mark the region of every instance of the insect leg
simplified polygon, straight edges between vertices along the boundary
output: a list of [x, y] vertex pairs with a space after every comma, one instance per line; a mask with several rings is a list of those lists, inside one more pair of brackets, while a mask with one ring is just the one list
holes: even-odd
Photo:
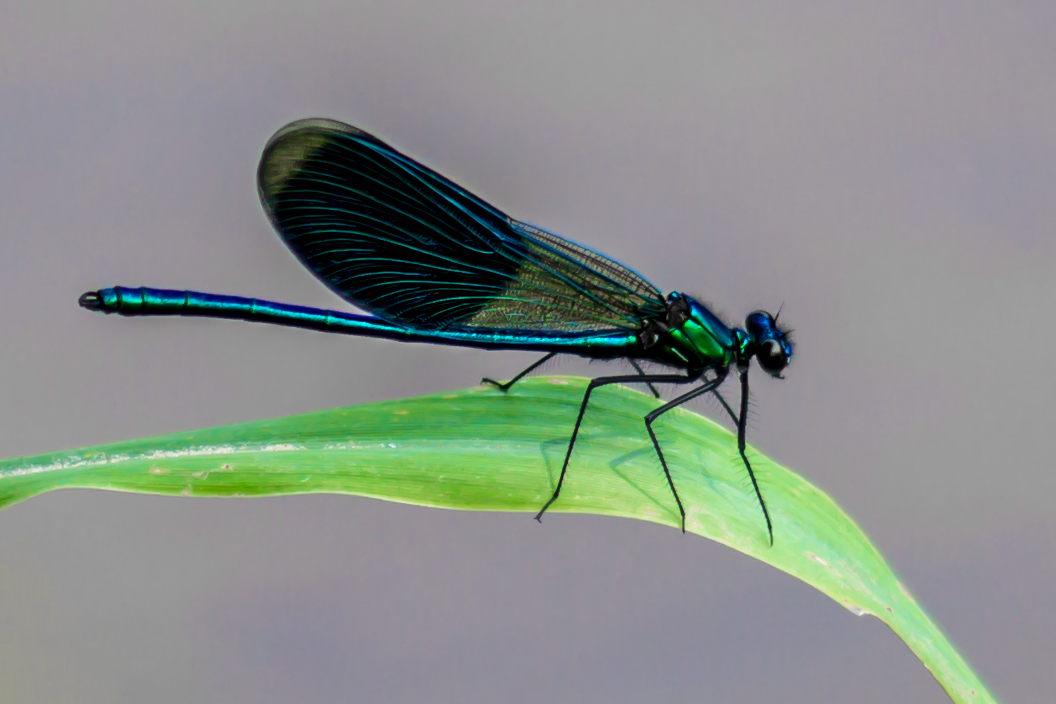
[[[645, 372], [641, 368], [634, 359], [628, 358], [628, 360], [630, 363], [639, 374], [641, 376], [646, 376]], [[653, 394], [655, 398], [659, 399], [660, 395], [656, 388], [650, 382], [646, 382], [647, 386]]]
[[773, 534], [771, 520], [768, 511], [753, 470], [746, 455], [746, 428], [749, 392], [748, 379], [748, 368], [746, 366], [740, 369], [741, 394], [740, 415], [738, 423], [738, 449], [744, 464], [750, 477], [766, 521], [771, 547], [773, 546]]
[[508, 391], [514, 384], [526, 375], [546, 362], [558, 354], [557, 352], [550, 352], [521, 372], [508, 382], [502, 383], [489, 378], [483, 378], [480, 384], [488, 384], [494, 386], [504, 392]]
[[712, 393], [716, 396], [723, 407], [730, 416], [735, 425], [739, 425], [740, 421], [737, 415], [722, 395], [717, 388], [712, 390]]
[[656, 453], [659, 458], [670, 488], [675, 499], [681, 516], [681, 527], [685, 534], [685, 511], [675, 486], [661, 448], [652, 427], [652, 423], [661, 415], [681, 405], [694, 398], [715, 390], [721, 384], [725, 377], [725, 372], [721, 372], [716, 378], [706, 382], [701, 386], [686, 393], [647, 414], [644, 419], [645, 424]]
[[595, 378], [591, 381], [583, 398], [566, 454], [557, 485], [551, 497], [535, 516], [536, 520], [541, 522], [541, 517], [553, 502], [558, 498], [586, 408], [593, 390], [601, 386], [620, 383], [633, 383], [650, 382], [683, 384], [695, 382], [700, 376], [684, 376], [673, 374], [666, 375], [625, 375]]

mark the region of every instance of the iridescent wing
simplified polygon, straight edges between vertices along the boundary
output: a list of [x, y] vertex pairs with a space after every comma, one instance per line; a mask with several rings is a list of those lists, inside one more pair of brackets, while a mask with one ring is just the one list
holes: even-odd
[[267, 144], [258, 171], [258, 188], [264, 208], [285, 242], [304, 264], [331, 289], [351, 303], [382, 318], [421, 330], [492, 329], [516, 332], [576, 332], [638, 329], [643, 320], [664, 314], [665, 306], [661, 292], [633, 271], [597, 253], [544, 230], [513, 219], [447, 179], [363, 131], [340, 122], [314, 119], [295, 122], [280, 130]]

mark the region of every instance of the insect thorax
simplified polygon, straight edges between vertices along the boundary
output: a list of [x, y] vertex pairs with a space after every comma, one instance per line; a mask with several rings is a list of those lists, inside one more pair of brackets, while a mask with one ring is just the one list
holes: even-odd
[[695, 372], [710, 368], [726, 367], [735, 361], [738, 343], [735, 333], [706, 307], [690, 297], [677, 292], [668, 295], [666, 318], [647, 321], [639, 335], [645, 356], [665, 364]]

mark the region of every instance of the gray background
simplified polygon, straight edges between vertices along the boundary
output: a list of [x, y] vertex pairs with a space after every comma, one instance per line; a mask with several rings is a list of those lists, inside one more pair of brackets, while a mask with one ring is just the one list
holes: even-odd
[[[321, 306], [341, 306], [286, 252], [257, 205], [253, 174], [270, 133], [292, 119], [324, 114], [365, 127], [504, 208], [627, 262], [665, 289], [697, 293], [734, 321], [756, 307], [783, 308], [800, 345], [786, 381], [756, 380], [754, 443], [829, 492], [857, 519], [999, 697], [1008, 702], [1043, 702], [1056, 688], [1056, 624], [1052, 454], [1056, 287], [1056, 4], [1038, 3], [457, 2], [5, 2], [0, 9], [0, 457], [27, 454], [473, 385], [484, 374], [510, 377], [530, 356], [430, 348], [215, 321], [106, 319], [75, 307], [81, 291], [116, 284], [202, 289]], [[526, 515], [456, 513], [336, 496], [213, 501], [62, 490], [0, 512], [0, 677], [5, 702], [638, 702], [942, 702], [945, 695], [907, 649], [877, 620], [856, 617], [796, 580], [708, 541], [641, 522], [554, 514], [539, 527]], [[553, 371], [601, 372], [572, 362]]]

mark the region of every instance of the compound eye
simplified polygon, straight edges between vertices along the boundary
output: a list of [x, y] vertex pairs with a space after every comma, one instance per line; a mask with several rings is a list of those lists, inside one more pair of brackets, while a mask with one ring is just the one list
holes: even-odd
[[756, 357], [762, 367], [770, 374], [775, 375], [781, 372], [787, 365], [789, 360], [784, 346], [774, 339], [768, 339], [760, 345], [756, 353]]

